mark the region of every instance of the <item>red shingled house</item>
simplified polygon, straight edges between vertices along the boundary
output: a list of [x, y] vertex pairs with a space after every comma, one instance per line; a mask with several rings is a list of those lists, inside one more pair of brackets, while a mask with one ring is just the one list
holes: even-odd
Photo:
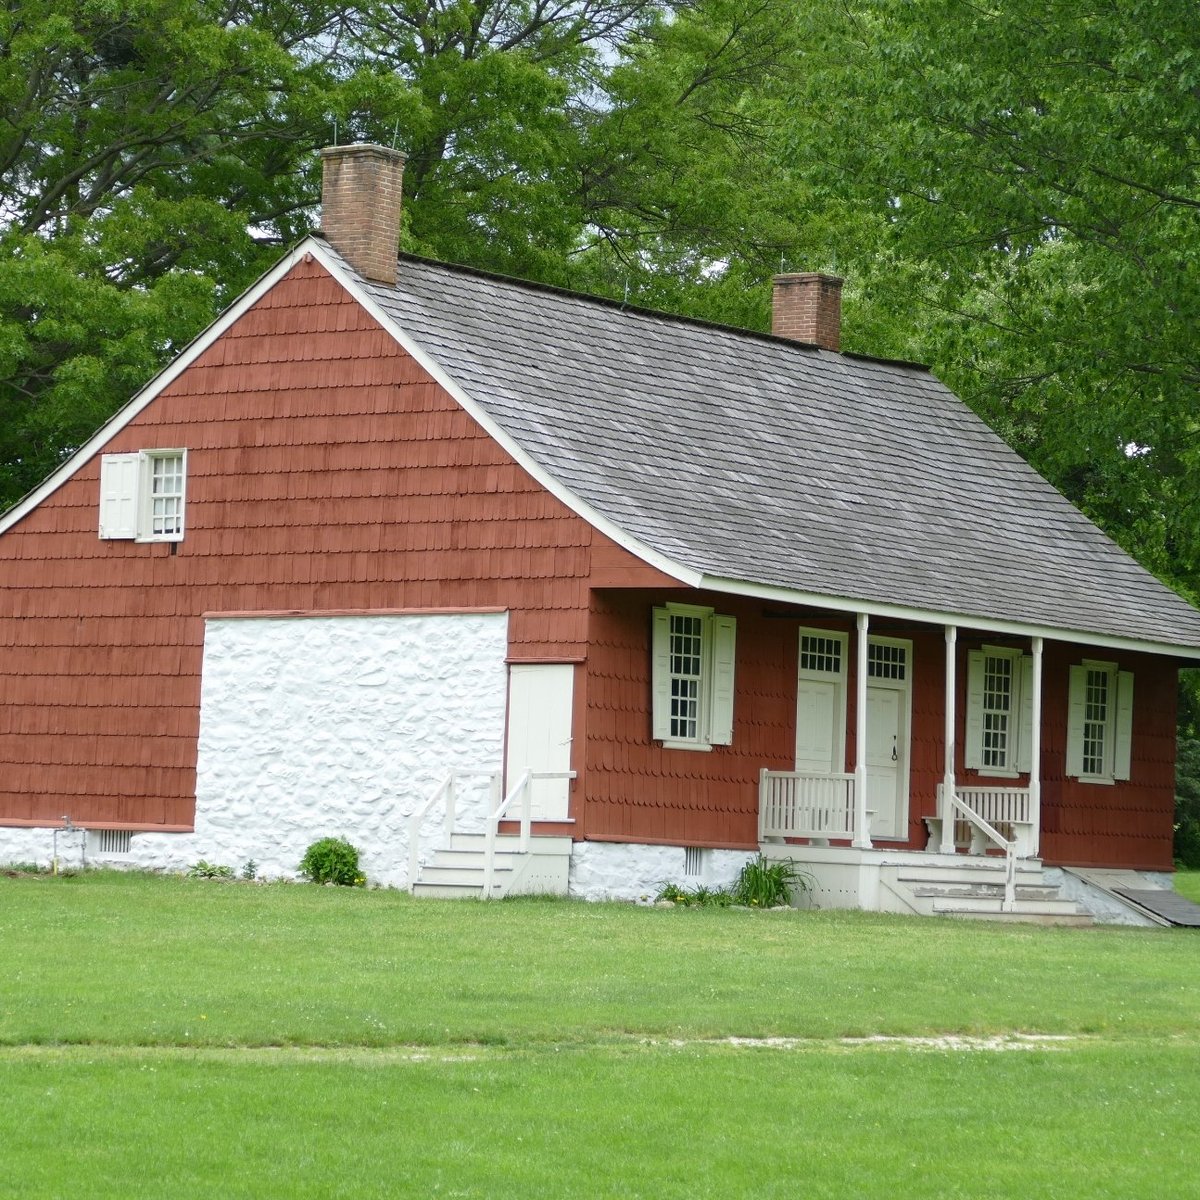
[[667, 879], [721, 881], [757, 851], [795, 859], [815, 878], [817, 902], [898, 910], [1078, 915], [1052, 867], [1171, 870], [1176, 668], [1200, 655], [1200, 614], [1151, 577], [1064, 500], [923, 368], [838, 352], [839, 280], [817, 274], [777, 278], [774, 336], [724, 328], [396, 254], [403, 156], [375, 146], [325, 150], [324, 230], [298, 245], [35, 492], [0, 519], [0, 858], [46, 858], [53, 841], [103, 859], [179, 868], [202, 858], [290, 872], [314, 837], [343, 833], [361, 847], [371, 877], [432, 891], [548, 890], [636, 899]]

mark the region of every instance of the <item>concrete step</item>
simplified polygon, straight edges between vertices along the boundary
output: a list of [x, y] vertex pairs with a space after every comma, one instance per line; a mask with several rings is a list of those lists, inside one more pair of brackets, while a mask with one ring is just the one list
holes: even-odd
[[[1005, 893], [1004, 883], [1002, 881], [971, 884], [948, 884], [934, 883], [909, 885], [913, 895], [920, 897], [976, 897], [1003, 898]], [[1015, 886], [1015, 895], [1017, 899], [1037, 902], [1058, 900], [1059, 888], [1049, 884], [1031, 885], [1019, 885]]]
[[[893, 871], [900, 882], [928, 882], [937, 881], [959, 883], [968, 883], [998, 877], [1003, 879], [1005, 868], [1004, 860], [981, 860], [977, 863], [968, 863], [943, 866], [935, 864], [899, 864], [883, 869]], [[1019, 883], [1038, 883], [1043, 876], [1040, 864], [1033, 867], [1019, 863], [1014, 874]]]
[[1077, 910], [1072, 913], [1046, 913], [1038, 911], [992, 912], [985, 912], [970, 910], [944, 909], [935, 914], [953, 919], [984, 920], [1014, 923], [1030, 923], [1046, 925], [1082, 927], [1095, 925], [1092, 915]]
[[[1004, 915], [1001, 905], [1003, 897], [972, 895], [933, 898], [932, 907], [934, 913], [965, 913], [969, 912]], [[1014, 911], [1034, 915], [1080, 915], [1080, 909], [1073, 901], [1049, 899], [1029, 900], [1016, 899]]]

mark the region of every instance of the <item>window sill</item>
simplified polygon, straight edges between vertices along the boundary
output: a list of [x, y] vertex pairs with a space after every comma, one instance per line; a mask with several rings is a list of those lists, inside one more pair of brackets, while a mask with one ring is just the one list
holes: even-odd
[[686, 740], [682, 740], [662, 739], [661, 744], [664, 749], [700, 751], [712, 751], [712, 745], [706, 742]]
[[1114, 777], [1106, 776], [1093, 776], [1081, 775], [1076, 777], [1079, 783], [1096, 784], [1111, 786], [1116, 782]]

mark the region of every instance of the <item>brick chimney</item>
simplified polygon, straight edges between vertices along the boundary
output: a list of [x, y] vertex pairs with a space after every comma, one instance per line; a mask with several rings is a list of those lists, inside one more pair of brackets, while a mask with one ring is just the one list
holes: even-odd
[[824, 273], [787, 273], [773, 276], [772, 319], [772, 333], [778, 336], [816, 345], [835, 352], [840, 349], [841, 301], [842, 278]]
[[402, 183], [405, 155], [395, 150], [372, 144], [349, 144], [320, 150], [323, 168], [321, 231], [329, 242], [365, 278], [390, 284], [395, 284], [400, 227]]

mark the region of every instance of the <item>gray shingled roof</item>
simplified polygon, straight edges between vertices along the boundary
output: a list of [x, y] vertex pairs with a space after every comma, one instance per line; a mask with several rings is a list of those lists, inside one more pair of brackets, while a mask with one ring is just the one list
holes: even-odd
[[680, 564], [713, 576], [826, 596], [1200, 648], [1200, 614], [1143, 569], [1084, 517], [925, 369], [833, 353], [763, 336], [621, 307], [581, 296], [405, 257], [396, 288], [362, 283], [396, 323], [549, 474], [618, 527]]

